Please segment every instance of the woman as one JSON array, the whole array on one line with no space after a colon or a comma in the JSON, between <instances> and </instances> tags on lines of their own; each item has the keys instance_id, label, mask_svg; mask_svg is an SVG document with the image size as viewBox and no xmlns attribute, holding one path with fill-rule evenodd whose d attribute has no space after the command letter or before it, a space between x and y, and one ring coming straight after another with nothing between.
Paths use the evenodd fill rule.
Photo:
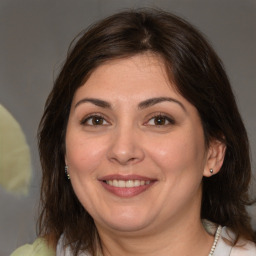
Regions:
<instances>
[{"instance_id":1,"label":"woman","mask_svg":"<svg viewBox=\"0 0 256 256\"><path fill-rule=\"evenodd\" d=\"M13 255L29 254L34 255L124 255L195 255L199 256L210 255L256 255L255 238L245 206L250 203L248 191L251 175L248 140L227 76L217 55L198 31L185 21L169 13L151 10L141 10L118 13L96 24L83 34L71 50L48 98L39 130L39 148L43 172L41 195L42 212L39 221L39 236L34 245L18 249Z\"/></svg>"}]
</instances>

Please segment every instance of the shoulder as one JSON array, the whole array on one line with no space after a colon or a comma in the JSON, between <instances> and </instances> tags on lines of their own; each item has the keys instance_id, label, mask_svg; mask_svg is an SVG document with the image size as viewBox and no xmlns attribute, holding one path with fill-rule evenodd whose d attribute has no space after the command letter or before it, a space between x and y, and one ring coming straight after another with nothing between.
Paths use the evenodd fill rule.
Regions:
<instances>
[{"instance_id":1,"label":"shoulder","mask_svg":"<svg viewBox=\"0 0 256 256\"><path fill-rule=\"evenodd\" d=\"M238 241L238 244L232 248L231 252L231 256L239 256L243 255L244 256L256 256L256 244L253 243L253 242L242 240L243 241Z\"/></svg>"},{"instance_id":2,"label":"shoulder","mask_svg":"<svg viewBox=\"0 0 256 256\"><path fill-rule=\"evenodd\" d=\"M56 256L71 255L73 255L72 249L71 249L70 245L65 245L65 238L64 234L62 234L58 241L56 251ZM91 256L88 252L84 251L86 252L81 252L77 255L82 256ZM96 255L100 255L99 253Z\"/></svg>"},{"instance_id":3,"label":"shoulder","mask_svg":"<svg viewBox=\"0 0 256 256\"><path fill-rule=\"evenodd\" d=\"M256 256L256 244L250 241L245 240L241 238L238 240L235 246L233 246L236 236L228 227L220 227L220 231L216 246L214 252L213 256ZM218 225L209 221L205 220L203 220L203 224L207 232L212 235L216 235L216 232Z\"/></svg>"},{"instance_id":4,"label":"shoulder","mask_svg":"<svg viewBox=\"0 0 256 256\"><path fill-rule=\"evenodd\" d=\"M27 244L15 250L11 255L12 256L54 256L56 255L54 250L47 245L46 241L42 238L37 238L33 244Z\"/></svg>"},{"instance_id":5,"label":"shoulder","mask_svg":"<svg viewBox=\"0 0 256 256\"><path fill-rule=\"evenodd\" d=\"M223 226L220 239L218 243L219 243L219 248L217 243L218 251L219 253L216 255L221 255L240 256L256 256L256 246L253 242L240 238L234 246L230 245L234 243L236 235L228 228ZM224 250L226 254L222 254Z\"/></svg>"},{"instance_id":6,"label":"shoulder","mask_svg":"<svg viewBox=\"0 0 256 256\"><path fill-rule=\"evenodd\" d=\"M230 256L242 256L240 255L247 256L256 256L256 244L250 241L246 240L242 238L239 238L239 239L235 245L231 247L231 249ZM236 236L229 228L225 227L223 229L222 238L223 238L231 242L233 244Z\"/></svg>"}]
</instances>

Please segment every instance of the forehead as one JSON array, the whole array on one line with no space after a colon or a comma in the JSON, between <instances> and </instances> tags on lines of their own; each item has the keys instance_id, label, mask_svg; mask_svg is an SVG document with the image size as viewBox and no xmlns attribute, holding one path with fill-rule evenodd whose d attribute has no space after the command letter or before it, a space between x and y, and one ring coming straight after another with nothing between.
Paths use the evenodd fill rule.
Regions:
<instances>
[{"instance_id":1,"label":"forehead","mask_svg":"<svg viewBox=\"0 0 256 256\"><path fill-rule=\"evenodd\" d=\"M124 96L128 97L132 95L134 96L138 93L142 92L146 95L153 92L158 94L173 93L177 94L176 85L170 81L169 77L166 71L166 67L162 58L157 55L150 53L145 53L126 58L111 60L104 63L95 69L84 83L76 92L74 98L78 98L80 94L103 96L110 96L119 92L120 97Z\"/></svg>"}]
</instances>

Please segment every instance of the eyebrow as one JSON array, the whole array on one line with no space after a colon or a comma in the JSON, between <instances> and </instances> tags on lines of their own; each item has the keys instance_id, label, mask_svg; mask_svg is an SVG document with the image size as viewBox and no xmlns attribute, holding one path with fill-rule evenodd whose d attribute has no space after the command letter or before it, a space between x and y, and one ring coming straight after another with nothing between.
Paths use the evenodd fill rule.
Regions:
<instances>
[{"instance_id":1,"label":"eyebrow","mask_svg":"<svg viewBox=\"0 0 256 256\"><path fill-rule=\"evenodd\" d=\"M186 112L188 112L187 111L184 105L179 101L173 98L167 97L154 97L156 98L151 98L146 100L139 103L138 108L140 109L144 109L165 101L169 102L173 102L177 104ZM75 104L75 108L78 106L83 103L87 103L88 102L100 107L104 108L108 108L110 109L112 108L110 103L106 101L94 98L83 98Z\"/></svg>"},{"instance_id":2,"label":"eyebrow","mask_svg":"<svg viewBox=\"0 0 256 256\"><path fill-rule=\"evenodd\" d=\"M79 101L75 104L75 108L81 104L84 103L88 102L100 107L105 108L111 108L111 104L103 100L92 98L83 98L83 99Z\"/></svg>"},{"instance_id":3,"label":"eyebrow","mask_svg":"<svg viewBox=\"0 0 256 256\"><path fill-rule=\"evenodd\" d=\"M138 105L139 109L143 109L149 107L150 107L156 104L167 101L168 102L172 102L177 103L186 113L187 111L184 105L179 101L173 98L167 97L157 97L155 98L151 98L144 101L143 101Z\"/></svg>"}]
</instances>

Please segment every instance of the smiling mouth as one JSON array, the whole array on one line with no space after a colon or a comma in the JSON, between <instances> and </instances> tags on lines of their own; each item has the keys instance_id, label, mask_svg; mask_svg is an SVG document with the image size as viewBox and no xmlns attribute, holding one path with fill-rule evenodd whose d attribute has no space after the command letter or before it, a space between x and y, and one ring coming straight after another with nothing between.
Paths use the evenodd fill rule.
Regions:
<instances>
[{"instance_id":1,"label":"smiling mouth","mask_svg":"<svg viewBox=\"0 0 256 256\"><path fill-rule=\"evenodd\" d=\"M157 179L155 179L143 176L137 175L128 175L112 174L114 175L109 175L99 178L99 180L104 189L105 189L112 194L119 197L124 198L130 198L138 195L141 194L146 191L154 185L157 181Z\"/></svg>"},{"instance_id":2,"label":"smiling mouth","mask_svg":"<svg viewBox=\"0 0 256 256\"><path fill-rule=\"evenodd\" d=\"M115 180L104 180L105 183L111 186L121 188L129 188L138 187L146 185L148 185L152 182L148 180L119 180L113 179Z\"/></svg>"}]
</instances>

